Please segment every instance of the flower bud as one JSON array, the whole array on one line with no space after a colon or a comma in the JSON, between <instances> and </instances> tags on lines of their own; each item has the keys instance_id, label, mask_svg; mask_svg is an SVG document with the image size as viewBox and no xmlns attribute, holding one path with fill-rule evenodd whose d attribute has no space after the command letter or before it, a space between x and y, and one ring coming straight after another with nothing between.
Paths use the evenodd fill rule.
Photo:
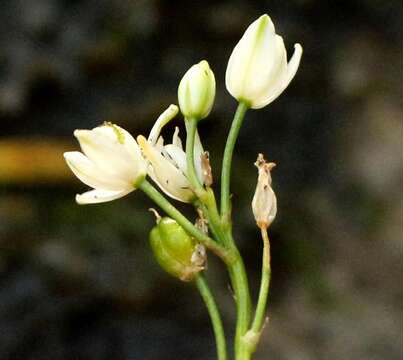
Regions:
<instances>
[{"instance_id":1,"label":"flower bud","mask_svg":"<svg viewBox=\"0 0 403 360\"><path fill-rule=\"evenodd\" d=\"M185 74L180 82L178 89L178 100L181 111L185 118L191 118L202 119L208 116L212 108L214 101L216 89L216 86L214 74L210 68L207 61L203 60L197 64L193 65Z\"/></svg>"},{"instance_id":2,"label":"flower bud","mask_svg":"<svg viewBox=\"0 0 403 360\"><path fill-rule=\"evenodd\" d=\"M295 52L287 64L287 54L282 37L276 34L274 26L269 16L265 14L252 23L248 28L234 49L229 59L226 74L226 87L230 94L239 101L244 101L249 106L254 109L258 109L267 105L278 97L285 89L293 78L298 68L302 54L302 48L300 44L295 44Z\"/></svg>"},{"instance_id":3,"label":"flower bud","mask_svg":"<svg viewBox=\"0 0 403 360\"><path fill-rule=\"evenodd\" d=\"M204 261L205 259L203 250L200 245L195 242L176 221L168 217L157 219L157 225L151 230L149 238L152 250L157 261L164 270L173 276L178 278L183 281L191 281L197 273L203 270Z\"/></svg>"},{"instance_id":4,"label":"flower bud","mask_svg":"<svg viewBox=\"0 0 403 360\"><path fill-rule=\"evenodd\" d=\"M259 154L255 165L258 169L258 181L252 203L252 209L257 225L261 228L267 229L274 219L277 212L277 202L275 194L271 186L272 181L270 171L276 165L273 163L267 163L262 154Z\"/></svg>"}]
</instances>

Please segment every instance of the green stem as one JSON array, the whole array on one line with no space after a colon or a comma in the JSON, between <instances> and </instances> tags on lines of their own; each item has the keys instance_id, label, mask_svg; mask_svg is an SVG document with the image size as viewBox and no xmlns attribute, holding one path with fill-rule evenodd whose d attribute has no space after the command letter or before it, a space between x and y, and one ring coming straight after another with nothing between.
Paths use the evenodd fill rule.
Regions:
<instances>
[{"instance_id":1,"label":"green stem","mask_svg":"<svg viewBox=\"0 0 403 360\"><path fill-rule=\"evenodd\" d=\"M241 355L242 353L247 354L247 344L242 341L242 337L247 331L250 323L251 309L251 304L249 288L244 264L241 256L236 246L232 237L232 232L231 225L225 227L218 212L213 192L208 188L203 199L203 210L205 210L209 221L209 227L219 243L224 245L226 248L231 250L234 257L234 261L227 265L231 282L234 292L237 310L237 319L235 341L235 351L237 360L243 360L247 359L246 355Z\"/></svg>"},{"instance_id":2,"label":"green stem","mask_svg":"<svg viewBox=\"0 0 403 360\"><path fill-rule=\"evenodd\" d=\"M200 274L196 276L196 285L205 303L208 310L213 327L216 342L217 354L217 360L227 360L226 343L224 331L220 315L215 301L213 296L203 275Z\"/></svg>"},{"instance_id":3,"label":"green stem","mask_svg":"<svg viewBox=\"0 0 403 360\"><path fill-rule=\"evenodd\" d=\"M204 214L208 221L208 225L212 233L216 239L219 243L225 246L229 245L227 238L228 238L222 225L221 217L218 211L214 193L212 189L209 186L204 192L200 198L199 197L198 203L201 204L201 209L203 210Z\"/></svg>"},{"instance_id":4,"label":"green stem","mask_svg":"<svg viewBox=\"0 0 403 360\"><path fill-rule=\"evenodd\" d=\"M247 345L242 339L248 330L250 322L251 306L249 287L244 264L241 256L232 238L231 219L230 182L232 158L235 145L245 114L249 107L246 103L241 101L238 106L228 135L224 152L223 159L221 177L221 222L225 235L225 242L235 253L236 261L228 266L229 273L236 300L237 312L237 319L235 339L235 360L246 360L250 359L250 354L248 350Z\"/></svg>"},{"instance_id":5,"label":"green stem","mask_svg":"<svg viewBox=\"0 0 403 360\"><path fill-rule=\"evenodd\" d=\"M234 293L237 311L237 317L235 339L235 360L245 360L241 355L244 351L245 344L242 340L243 335L247 332L250 323L251 303L248 282L244 265L242 258L235 246L234 250L236 254L236 260L232 264L228 265L229 274Z\"/></svg>"},{"instance_id":6,"label":"green stem","mask_svg":"<svg viewBox=\"0 0 403 360\"><path fill-rule=\"evenodd\" d=\"M221 214L224 220L228 221L230 214L231 209L230 196L230 181L231 169L232 157L235 145L245 114L248 109L248 105L244 102L240 102L237 108L231 127L226 143L223 158L222 170L221 177Z\"/></svg>"},{"instance_id":7,"label":"green stem","mask_svg":"<svg viewBox=\"0 0 403 360\"><path fill-rule=\"evenodd\" d=\"M241 338L242 344L242 349L236 354L240 354L235 358L238 360L249 360L255 351L260 339L261 334L263 330L264 325L267 301L269 290L271 272L270 263L270 244L267 232L267 228L262 227L261 232L263 243L262 270L262 276L257 305L255 315L251 327Z\"/></svg>"},{"instance_id":8,"label":"green stem","mask_svg":"<svg viewBox=\"0 0 403 360\"><path fill-rule=\"evenodd\" d=\"M171 217L177 221L189 234L195 237L198 241L204 245L222 259L227 264L233 261L232 257L229 251L228 251L212 239L198 229L161 194L158 190L145 179L138 187L147 195L162 209Z\"/></svg>"},{"instance_id":9,"label":"green stem","mask_svg":"<svg viewBox=\"0 0 403 360\"><path fill-rule=\"evenodd\" d=\"M194 188L197 192L201 190L204 190L202 185L199 180L196 173L194 161L194 146L195 138L197 127L197 118L186 118L185 121L187 133L186 142L186 149L187 171L187 177L190 183Z\"/></svg>"},{"instance_id":10,"label":"green stem","mask_svg":"<svg viewBox=\"0 0 403 360\"><path fill-rule=\"evenodd\" d=\"M207 214L210 228L217 238L216 240L232 251L234 259L231 263L227 265L230 278L234 293L237 311L237 318L235 340L235 352L237 360L247 360L240 354L244 353L247 354L247 345L242 340L243 335L246 333L249 327L251 314L251 302L248 281L243 260L232 238L231 227L224 227L217 210L216 204L214 200L212 192L211 195L204 198L204 203L207 208Z\"/></svg>"},{"instance_id":11,"label":"green stem","mask_svg":"<svg viewBox=\"0 0 403 360\"><path fill-rule=\"evenodd\" d=\"M194 202L194 206L199 209L203 212L203 215L207 221L207 224L212 235L215 240L222 245L224 245L222 241L223 238L220 227L215 226L216 222L214 222L213 216L214 215L210 214L208 206L200 200L197 200ZM220 217L217 218L220 219Z\"/></svg>"},{"instance_id":12,"label":"green stem","mask_svg":"<svg viewBox=\"0 0 403 360\"><path fill-rule=\"evenodd\" d=\"M251 302L248 281L243 260L238 250L232 237L232 231L231 226L224 226L220 216L219 216L213 193L211 189L207 189L207 195L203 198L207 211L207 215L209 222L209 226L213 234L217 237L217 241L222 244L227 248L231 250L234 257L234 261L227 265L231 282L233 288L237 310L237 319L235 339L235 351L237 360L244 360L244 357L239 357L242 352L247 353L246 345L242 340L243 335L246 333L249 327L251 314Z\"/></svg>"},{"instance_id":13,"label":"green stem","mask_svg":"<svg viewBox=\"0 0 403 360\"><path fill-rule=\"evenodd\" d=\"M262 227L261 229L261 233L263 241L262 271L262 275L257 306L254 319L252 324L251 329L254 333L260 333L262 329L265 319L266 308L267 300L269 292L269 288L271 275L270 254L270 243L266 228Z\"/></svg>"}]
</instances>

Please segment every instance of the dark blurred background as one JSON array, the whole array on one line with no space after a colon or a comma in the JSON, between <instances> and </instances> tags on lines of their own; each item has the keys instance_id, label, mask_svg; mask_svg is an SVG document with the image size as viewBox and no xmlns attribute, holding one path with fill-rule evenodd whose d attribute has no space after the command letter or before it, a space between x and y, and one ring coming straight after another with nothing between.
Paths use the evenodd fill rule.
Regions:
<instances>
[{"instance_id":1,"label":"dark blurred background","mask_svg":"<svg viewBox=\"0 0 403 360\"><path fill-rule=\"evenodd\" d=\"M218 90L214 111L200 128L205 148L209 149L217 181L224 140L237 103L225 91L224 76L229 54L249 23L265 12L270 14L290 53L297 41L305 47L302 62L295 79L281 97L262 111L250 111L240 136L235 156L233 183L235 228L238 242L247 264L252 289L256 295L260 271L261 240L249 208L256 181L255 157L261 151L278 164L272 176L279 203L278 217L271 228L273 275L269 308L270 320L255 359L290 360L358 360L403 359L403 100L402 96L403 34L403 6L400 0L321 1L317 0L267 1L47 0L0 0L0 359L89 359L215 359L214 340L205 308L191 284L180 283L160 270L151 255L147 239L154 217L146 210L153 204L139 191L112 203L80 207L74 201L74 195L87 189L66 169L61 153L79 148L71 133L77 128L91 128L108 119L137 134L147 134L157 116L171 103L176 103L177 84L188 67L206 58L216 74ZM210 255L207 274L222 310L226 326L233 329L234 311L224 267Z\"/></svg>"}]
</instances>

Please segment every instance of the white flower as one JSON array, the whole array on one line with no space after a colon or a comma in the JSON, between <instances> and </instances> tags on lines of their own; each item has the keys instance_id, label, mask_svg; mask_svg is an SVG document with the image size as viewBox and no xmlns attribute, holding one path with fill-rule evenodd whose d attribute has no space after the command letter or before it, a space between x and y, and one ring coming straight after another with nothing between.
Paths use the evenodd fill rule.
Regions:
<instances>
[{"instance_id":1,"label":"white flower","mask_svg":"<svg viewBox=\"0 0 403 360\"><path fill-rule=\"evenodd\" d=\"M279 96L292 80L298 68L302 54L302 48L300 44L294 44L295 50L293 55L287 65L287 54L282 37L276 34L274 26L269 16L265 14L252 23L247 29L243 36L235 47L230 57L226 72L226 86L231 95L239 101L245 101L252 109L259 109L269 104Z\"/></svg>"},{"instance_id":2,"label":"white flower","mask_svg":"<svg viewBox=\"0 0 403 360\"><path fill-rule=\"evenodd\" d=\"M216 85L214 74L210 68L207 61L203 60L197 64L193 65L185 74L181 80L178 89L178 100L181 111L185 118L195 118L199 120L208 116L212 108L215 99Z\"/></svg>"},{"instance_id":3,"label":"white flower","mask_svg":"<svg viewBox=\"0 0 403 360\"><path fill-rule=\"evenodd\" d=\"M142 156L140 148L132 136L125 130L116 125L109 123L103 125L90 130L75 130L74 135L79 141L83 153L76 151L64 153L65 160L72 171L82 182L95 189L76 196L77 203L82 204L90 204L110 201L124 196L134 190L145 179L147 164L145 160Z\"/></svg>"},{"instance_id":4,"label":"white flower","mask_svg":"<svg viewBox=\"0 0 403 360\"><path fill-rule=\"evenodd\" d=\"M182 143L179 137L179 130L176 126L172 139L172 143L164 145L164 140L160 133L162 129L178 112L178 107L175 105L171 105L159 117L153 127L147 139L140 135L137 139L145 157L149 162L148 174L168 196L183 202L191 202L195 197L194 193L187 177L186 153L183 149ZM201 162L203 151L199 136L196 132L194 155L196 172L201 183L202 181L202 167Z\"/></svg>"},{"instance_id":5,"label":"white flower","mask_svg":"<svg viewBox=\"0 0 403 360\"><path fill-rule=\"evenodd\" d=\"M261 228L267 228L271 224L275 217L277 212L277 200L274 192L271 186L272 180L270 172L275 165L274 163L267 163L261 154L259 154L255 165L258 169L258 181L252 203L252 209L257 225Z\"/></svg>"}]
</instances>

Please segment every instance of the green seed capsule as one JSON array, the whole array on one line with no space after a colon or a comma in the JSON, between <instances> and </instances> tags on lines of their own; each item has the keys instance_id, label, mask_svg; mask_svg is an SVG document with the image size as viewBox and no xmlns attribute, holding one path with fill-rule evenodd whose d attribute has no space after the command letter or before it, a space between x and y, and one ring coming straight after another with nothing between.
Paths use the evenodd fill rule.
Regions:
<instances>
[{"instance_id":1,"label":"green seed capsule","mask_svg":"<svg viewBox=\"0 0 403 360\"><path fill-rule=\"evenodd\" d=\"M149 236L150 244L156 259L162 268L171 275L185 281L191 281L197 273L203 269L200 259L200 247L185 231L176 221L167 217L160 219L151 231Z\"/></svg>"}]
</instances>

